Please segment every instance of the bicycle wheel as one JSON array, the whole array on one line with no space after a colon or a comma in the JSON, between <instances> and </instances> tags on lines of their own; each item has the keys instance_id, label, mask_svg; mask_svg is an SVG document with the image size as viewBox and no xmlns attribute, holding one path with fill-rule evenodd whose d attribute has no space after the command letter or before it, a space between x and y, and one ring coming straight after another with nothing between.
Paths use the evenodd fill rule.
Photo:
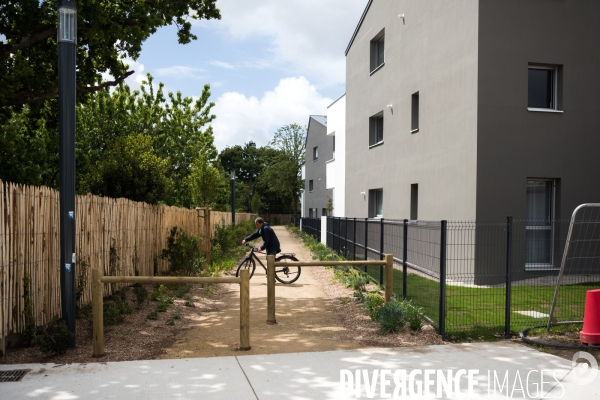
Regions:
<instances>
[{"instance_id":1,"label":"bicycle wheel","mask_svg":"<svg viewBox=\"0 0 600 400\"><path fill-rule=\"evenodd\" d=\"M298 266L275 266L275 278L280 282L284 284L290 284L296 281L299 277L301 273L301 268ZM284 255L279 257L274 261L281 262L298 261L294 256Z\"/></svg>"},{"instance_id":2,"label":"bicycle wheel","mask_svg":"<svg viewBox=\"0 0 600 400\"><path fill-rule=\"evenodd\" d=\"M256 267L255 262L252 258L247 258L241 262L237 269L236 273L236 277L239 277L241 269L247 269L249 272L249 278L252 278L253 275Z\"/></svg>"}]
</instances>

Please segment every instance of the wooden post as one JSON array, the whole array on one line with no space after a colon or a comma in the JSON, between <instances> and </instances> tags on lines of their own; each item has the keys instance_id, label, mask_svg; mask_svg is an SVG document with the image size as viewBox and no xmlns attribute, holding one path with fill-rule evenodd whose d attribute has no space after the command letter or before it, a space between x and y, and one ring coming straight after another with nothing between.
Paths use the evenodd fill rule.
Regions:
<instances>
[{"instance_id":1,"label":"wooden post","mask_svg":"<svg viewBox=\"0 0 600 400\"><path fill-rule=\"evenodd\" d=\"M268 312L267 319L267 324L276 324L275 311L275 268L274 264L275 260L275 256L270 254L267 258L267 307Z\"/></svg>"},{"instance_id":2,"label":"wooden post","mask_svg":"<svg viewBox=\"0 0 600 400\"><path fill-rule=\"evenodd\" d=\"M103 272L100 268L92 268L92 304L93 326L93 357L99 357L104 355L104 343L103 320L103 284L101 280Z\"/></svg>"},{"instance_id":3,"label":"wooden post","mask_svg":"<svg viewBox=\"0 0 600 400\"><path fill-rule=\"evenodd\" d=\"M6 349L5 342L6 344L5 338L4 336L0 336L0 356L4 357L6 354Z\"/></svg>"},{"instance_id":4,"label":"wooden post","mask_svg":"<svg viewBox=\"0 0 600 400\"><path fill-rule=\"evenodd\" d=\"M203 238L204 238L204 228L203 230L204 224L203 220L204 216L202 212L202 216L201 214L202 208L198 207L195 208L197 215L197 225L198 237ZM205 244L203 239L199 244L199 251L204 254L204 248Z\"/></svg>"},{"instance_id":5,"label":"wooden post","mask_svg":"<svg viewBox=\"0 0 600 400\"><path fill-rule=\"evenodd\" d=\"M385 302L390 302L393 295L393 254L385 254Z\"/></svg>"},{"instance_id":6,"label":"wooden post","mask_svg":"<svg viewBox=\"0 0 600 400\"><path fill-rule=\"evenodd\" d=\"M211 209L207 206L205 209L204 217L205 227L205 249L206 265L211 265L211 238L212 234L211 229Z\"/></svg>"},{"instance_id":7,"label":"wooden post","mask_svg":"<svg viewBox=\"0 0 600 400\"><path fill-rule=\"evenodd\" d=\"M240 284L240 345L239 350L246 351L251 349L250 342L250 332L249 334L250 325L249 288L249 270L243 268L240 272L241 281Z\"/></svg>"}]
</instances>

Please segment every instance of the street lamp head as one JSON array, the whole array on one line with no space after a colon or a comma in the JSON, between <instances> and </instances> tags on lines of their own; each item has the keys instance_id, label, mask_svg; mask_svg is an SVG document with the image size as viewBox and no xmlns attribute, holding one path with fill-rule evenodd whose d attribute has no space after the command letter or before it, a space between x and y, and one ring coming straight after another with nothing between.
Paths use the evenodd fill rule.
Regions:
<instances>
[{"instance_id":1,"label":"street lamp head","mask_svg":"<svg viewBox=\"0 0 600 400\"><path fill-rule=\"evenodd\" d=\"M67 0L61 0L59 3L58 15L59 19L58 24L58 43L63 42L76 44L77 40L77 12L75 3Z\"/></svg>"}]
</instances>

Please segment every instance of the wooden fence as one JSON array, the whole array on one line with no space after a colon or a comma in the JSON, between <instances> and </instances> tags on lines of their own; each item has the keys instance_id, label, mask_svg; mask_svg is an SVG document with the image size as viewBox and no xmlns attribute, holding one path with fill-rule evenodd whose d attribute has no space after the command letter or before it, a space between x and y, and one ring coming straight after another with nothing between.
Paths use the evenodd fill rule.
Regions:
<instances>
[{"instance_id":1,"label":"wooden fence","mask_svg":"<svg viewBox=\"0 0 600 400\"><path fill-rule=\"evenodd\" d=\"M35 322L38 326L47 323L52 317L61 315L60 282L60 268L59 193L46 187L35 187L0 182L0 344L9 333L21 333L25 328L23 279L26 273L30 278L30 290ZM86 195L76 197L76 283L82 280L87 283L81 294L80 302L89 303L92 297L91 282L91 268L100 266L107 276L133 276L136 268L142 276L154 275L155 265L159 272L167 270L167 262L160 258L161 251L165 248L170 229L175 226L203 238L207 237L204 226L204 209L191 210L161 205L153 205L127 200ZM217 224L231 222L230 214L211 211L211 234ZM236 221L251 220L255 215L236 212ZM105 285L104 296L109 295L116 285Z\"/></svg>"}]
</instances>

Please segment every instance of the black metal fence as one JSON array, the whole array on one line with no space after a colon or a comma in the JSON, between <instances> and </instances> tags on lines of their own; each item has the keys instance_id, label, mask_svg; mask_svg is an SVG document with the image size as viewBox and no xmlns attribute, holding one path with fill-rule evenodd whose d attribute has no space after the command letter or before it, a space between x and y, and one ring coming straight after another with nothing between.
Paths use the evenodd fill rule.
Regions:
<instances>
[{"instance_id":1,"label":"black metal fence","mask_svg":"<svg viewBox=\"0 0 600 400\"><path fill-rule=\"evenodd\" d=\"M327 217L327 246L349 259L382 259L385 253L393 254L395 262L394 290L397 297L412 299L425 313L442 335L502 334L506 336L530 326L546 323L554 294L569 224L569 220L539 221L516 220L509 216L505 222L462 222L365 219ZM561 289L555 314L558 321L583 320L586 290L600 288L600 217L578 219L574 225L576 234L569 250ZM319 240L320 220L311 218L306 224L303 218L302 229ZM383 268L370 266L366 271L380 284L384 283Z\"/></svg>"},{"instance_id":2,"label":"black metal fence","mask_svg":"<svg viewBox=\"0 0 600 400\"><path fill-rule=\"evenodd\" d=\"M315 240L320 241L321 239L321 219L317 218L300 218L300 224L302 231L307 233L311 235Z\"/></svg>"}]
</instances>

